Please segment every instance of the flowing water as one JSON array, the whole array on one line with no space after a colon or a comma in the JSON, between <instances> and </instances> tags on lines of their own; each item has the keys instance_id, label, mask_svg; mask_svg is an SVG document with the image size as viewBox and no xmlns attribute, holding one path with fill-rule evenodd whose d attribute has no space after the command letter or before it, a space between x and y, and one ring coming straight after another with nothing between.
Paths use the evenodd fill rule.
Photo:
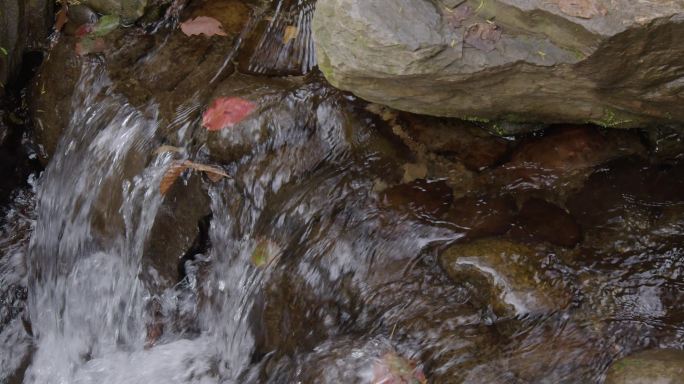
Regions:
<instances>
[{"instance_id":1,"label":"flowing water","mask_svg":"<svg viewBox=\"0 0 684 384\"><path fill-rule=\"evenodd\" d=\"M1 253L0 381L32 383L409 383L409 378L437 383L599 383L612 360L643 348L684 348L684 171L676 144L674 154L642 132L610 132L591 127L554 127L544 132L503 139L471 124L400 113L367 103L332 88L312 67L313 56L308 28L314 1L279 1L269 5L221 0L232 16L244 6L247 21L227 41L184 36L164 24L151 36L142 31L123 32L109 54L81 59L75 89L70 96L68 123L46 169L27 188L17 189L3 212ZM203 111L215 97L236 96L255 102L257 110L233 128L208 133L201 125ZM219 168L230 176L215 181L202 172L186 169L164 195L159 187L171 166L185 159ZM283 26L292 24L302 31L293 39L282 39ZM200 14L206 4L185 10ZM185 60L167 61L178 54Z\"/></svg>"}]
</instances>

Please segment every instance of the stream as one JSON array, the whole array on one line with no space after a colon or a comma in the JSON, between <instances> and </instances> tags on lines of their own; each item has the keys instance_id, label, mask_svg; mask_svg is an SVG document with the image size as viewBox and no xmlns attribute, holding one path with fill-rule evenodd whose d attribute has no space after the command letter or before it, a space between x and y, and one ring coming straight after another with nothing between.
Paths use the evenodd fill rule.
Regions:
<instances>
[{"instance_id":1,"label":"stream","mask_svg":"<svg viewBox=\"0 0 684 384\"><path fill-rule=\"evenodd\" d=\"M368 103L332 87L316 69L309 27L314 0L268 2L219 0L191 4L181 12L181 19L207 13L222 21L229 37L184 36L172 19L142 28L121 28L106 37L106 53L75 57L76 36L60 36L33 87L49 87L35 124L45 133L58 117L44 105L59 105L65 123L44 170L31 171L26 184L15 186L0 212L0 382L33 384L236 383L374 383L564 383L601 383L611 361L643 348L684 348L684 148L679 137L638 130L614 130L588 126L552 126L530 132L502 134L486 124L415 115ZM257 109L234 127L207 132L201 116L214 99L230 96L252 101ZM228 175L217 180L209 173L185 167L167 192L160 188L170 169L186 160L215 168ZM51 91L54 79L73 77L73 92ZM300 32L293 40L282 38L284 25L295 24ZM69 73L51 59L70 56Z\"/></svg>"}]
</instances>

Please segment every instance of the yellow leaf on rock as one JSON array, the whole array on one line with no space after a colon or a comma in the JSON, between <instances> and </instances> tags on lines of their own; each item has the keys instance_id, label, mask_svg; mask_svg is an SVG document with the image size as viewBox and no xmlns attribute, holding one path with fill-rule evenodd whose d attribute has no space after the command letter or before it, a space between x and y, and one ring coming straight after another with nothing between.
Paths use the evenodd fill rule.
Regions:
<instances>
[{"instance_id":1,"label":"yellow leaf on rock","mask_svg":"<svg viewBox=\"0 0 684 384\"><path fill-rule=\"evenodd\" d=\"M265 239L261 239L256 245L252 253L251 260L254 266L258 268L264 267L268 265L280 255L281 250L277 243L271 240Z\"/></svg>"},{"instance_id":2,"label":"yellow leaf on rock","mask_svg":"<svg viewBox=\"0 0 684 384\"><path fill-rule=\"evenodd\" d=\"M290 25L285 28L283 38L283 44L287 44L292 40L296 38L299 32L299 28L295 26Z\"/></svg>"}]
</instances>

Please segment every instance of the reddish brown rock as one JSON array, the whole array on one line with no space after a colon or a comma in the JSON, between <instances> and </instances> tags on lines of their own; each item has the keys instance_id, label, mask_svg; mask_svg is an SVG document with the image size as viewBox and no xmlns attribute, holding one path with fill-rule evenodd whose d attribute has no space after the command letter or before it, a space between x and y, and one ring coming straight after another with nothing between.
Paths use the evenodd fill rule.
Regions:
<instances>
[{"instance_id":1,"label":"reddish brown rock","mask_svg":"<svg viewBox=\"0 0 684 384\"><path fill-rule=\"evenodd\" d=\"M480 170L491 167L501 162L508 153L509 147L509 141L491 134L471 123L456 119L440 118L402 113L400 119L402 125L406 127L410 136L415 140L423 145L428 150L444 156L453 157L462 162L469 168L473 170Z\"/></svg>"},{"instance_id":2,"label":"reddish brown rock","mask_svg":"<svg viewBox=\"0 0 684 384\"><path fill-rule=\"evenodd\" d=\"M418 179L409 183L402 184L389 188L382 193L381 200L385 206L401 211L412 213L420 216L425 215L433 217L441 217L446 214L453 200L453 192L446 182L422 179Z\"/></svg>"},{"instance_id":3,"label":"reddish brown rock","mask_svg":"<svg viewBox=\"0 0 684 384\"><path fill-rule=\"evenodd\" d=\"M467 237L474 238L488 236L500 235L508 231L515 217L516 207L514 199L509 195L502 196L467 196L456 200L449 211L448 216L449 222L454 224L465 232Z\"/></svg>"},{"instance_id":4,"label":"reddish brown rock","mask_svg":"<svg viewBox=\"0 0 684 384\"><path fill-rule=\"evenodd\" d=\"M524 203L520 211L515 224L511 230L510 235L517 239L524 241L545 241L554 244L567 247L571 247L577 244L581 238L581 234L579 226L571 215L559 206L537 198L532 198Z\"/></svg>"}]
</instances>

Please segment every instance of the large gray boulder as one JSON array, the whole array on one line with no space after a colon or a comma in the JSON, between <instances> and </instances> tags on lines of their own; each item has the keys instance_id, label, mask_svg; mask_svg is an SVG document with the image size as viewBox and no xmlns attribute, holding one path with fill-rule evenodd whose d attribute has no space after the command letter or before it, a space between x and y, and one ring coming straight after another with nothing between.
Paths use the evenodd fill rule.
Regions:
<instances>
[{"instance_id":1,"label":"large gray boulder","mask_svg":"<svg viewBox=\"0 0 684 384\"><path fill-rule=\"evenodd\" d=\"M684 122L684 0L471 0L463 1L429 0L319 0L313 22L313 31L320 69L332 84L368 100L415 113L479 120L539 121L546 122L594 122L605 126L626 127Z\"/></svg>"}]
</instances>

